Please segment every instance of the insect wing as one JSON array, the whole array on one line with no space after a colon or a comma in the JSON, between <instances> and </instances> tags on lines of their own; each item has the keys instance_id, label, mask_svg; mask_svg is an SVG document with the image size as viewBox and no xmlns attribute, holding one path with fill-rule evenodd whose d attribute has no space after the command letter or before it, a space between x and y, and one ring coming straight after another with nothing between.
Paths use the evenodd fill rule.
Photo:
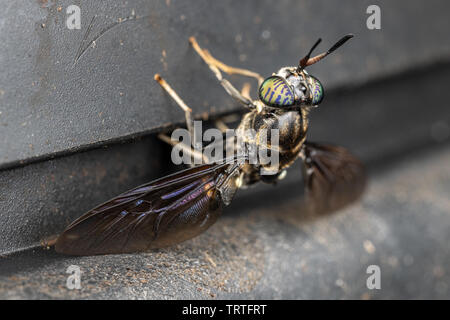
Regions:
<instances>
[{"instance_id":1,"label":"insect wing","mask_svg":"<svg viewBox=\"0 0 450 320\"><path fill-rule=\"evenodd\" d=\"M366 176L364 168L361 162L346 149L342 147L329 145L306 142L304 146L305 150L304 173L306 187L307 197L314 209L319 212L335 210L340 208L358 199L363 192L366 184Z\"/></svg>"},{"instance_id":2,"label":"insect wing","mask_svg":"<svg viewBox=\"0 0 450 320\"><path fill-rule=\"evenodd\" d=\"M225 163L223 164L208 164L188 169L141 186L124 193L91 210L70 224L57 240L55 247L57 252L73 255L89 255L133 252L168 246L192 238L209 228L219 217L222 207L222 202L218 189L227 179L228 174L235 172L238 167L234 164Z\"/></svg>"}]
</instances>

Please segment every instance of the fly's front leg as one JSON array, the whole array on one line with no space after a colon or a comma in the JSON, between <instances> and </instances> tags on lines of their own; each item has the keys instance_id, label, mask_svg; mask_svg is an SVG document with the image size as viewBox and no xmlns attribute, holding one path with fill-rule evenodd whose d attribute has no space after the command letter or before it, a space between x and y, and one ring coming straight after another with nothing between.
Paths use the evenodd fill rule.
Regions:
<instances>
[{"instance_id":1,"label":"fly's front leg","mask_svg":"<svg viewBox=\"0 0 450 320\"><path fill-rule=\"evenodd\" d=\"M260 75L254 72L248 70L236 68L231 67L223 63L211 56L211 54L206 49L201 49L194 37L191 37L189 40L195 50L200 56L207 64L226 91L231 96L248 108L253 109L257 108L253 101L239 92L228 80L224 79L220 70L221 70L229 74L238 74L256 78L259 84L262 83L263 79Z\"/></svg>"},{"instance_id":2,"label":"fly's front leg","mask_svg":"<svg viewBox=\"0 0 450 320\"><path fill-rule=\"evenodd\" d=\"M205 61L209 65L213 65L215 66L224 72L228 74L236 74L254 78L258 81L258 87L263 82L264 78L259 74L255 72L246 69L231 67L213 57L208 50L201 48L195 38L196 37L190 37L189 40L191 44L196 51Z\"/></svg>"},{"instance_id":3,"label":"fly's front leg","mask_svg":"<svg viewBox=\"0 0 450 320\"><path fill-rule=\"evenodd\" d=\"M249 82L245 82L241 90L241 95L249 99L251 99L250 94L250 92L251 86Z\"/></svg>"},{"instance_id":4,"label":"fly's front leg","mask_svg":"<svg viewBox=\"0 0 450 320\"><path fill-rule=\"evenodd\" d=\"M194 122L192 116L192 109L187 106L184 102L178 95L170 86L159 74L155 74L154 78L168 94L172 97L179 106L185 113L186 125L188 129L191 141L196 141L196 135L194 127ZM192 158L194 158L194 164L208 163L209 159L203 155L200 148L196 149L192 149L189 145L181 143L175 140L173 140L165 134L159 134L158 137L163 141L173 146L176 146ZM194 165L189 163L190 167Z\"/></svg>"}]
</instances>

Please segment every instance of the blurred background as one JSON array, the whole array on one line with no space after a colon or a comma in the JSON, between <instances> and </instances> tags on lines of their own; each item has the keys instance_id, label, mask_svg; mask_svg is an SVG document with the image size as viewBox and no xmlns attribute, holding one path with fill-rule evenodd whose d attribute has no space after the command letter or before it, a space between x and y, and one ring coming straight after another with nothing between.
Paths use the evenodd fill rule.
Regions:
<instances>
[{"instance_id":1,"label":"blurred background","mask_svg":"<svg viewBox=\"0 0 450 320\"><path fill-rule=\"evenodd\" d=\"M0 221L0 298L182 299L247 298L280 299L333 299L450 298L450 143L450 92L447 88L450 78L449 3L443 0L415 1L256 1L158 1L0 0ZM290 169L287 178L275 187L266 184L240 192L218 222L201 236L171 248L143 253L89 257L65 257L43 247L40 243L63 230L68 223L92 207L128 189L179 169L170 164L170 148L158 140L154 134L184 124L184 115L152 78L159 72L194 111L195 116L207 118L244 111L226 93L187 42L192 35L217 58L233 66L247 68L266 76L286 65L296 65L320 36L323 40L317 52L326 49L348 32L356 36L332 55L308 69L325 87L325 101L312 113L309 140L343 145L361 158L369 170L369 185L361 201L331 214L317 215L302 211L303 185L299 163ZM69 265L81 267L81 290L69 290L66 286ZM380 267L381 289L371 289L366 285L371 264ZM237 76L227 76L239 89L247 79ZM71 4L79 7L80 29L76 24ZM252 82L252 95L256 97L256 83Z\"/></svg>"}]
</instances>

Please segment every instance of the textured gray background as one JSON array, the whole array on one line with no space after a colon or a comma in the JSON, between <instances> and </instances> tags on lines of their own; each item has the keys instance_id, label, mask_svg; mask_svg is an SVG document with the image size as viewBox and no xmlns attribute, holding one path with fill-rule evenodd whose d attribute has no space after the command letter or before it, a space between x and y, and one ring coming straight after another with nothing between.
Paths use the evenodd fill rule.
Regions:
<instances>
[{"instance_id":1,"label":"textured gray background","mask_svg":"<svg viewBox=\"0 0 450 320\"><path fill-rule=\"evenodd\" d=\"M181 113L170 105L167 98L152 78L157 71L165 76L192 108L198 113L211 110L228 111L236 107L219 86L212 85L215 79L189 46L187 40L192 34L216 56L232 65L249 68L267 76L282 66L296 64L319 36L323 38L322 50L350 31L358 36L325 62L310 68L312 72L322 79L326 88L356 84L381 76L448 57L450 46L448 39L448 20L444 13L448 8L443 1L394 1L341 1L337 3L326 1L244 1L218 1L212 4L208 1L74 1L3 1L0 13L0 91L0 166L12 166L19 162L77 150L124 137L141 135L183 118ZM382 6L382 31L371 31L366 28L366 7L375 2ZM73 3L81 6L82 30L68 30L65 24L67 6ZM117 24L118 20L130 17L133 9L138 19ZM80 47L85 53L76 61ZM87 35L88 26L95 15L91 30ZM270 35L266 40L262 35L265 31Z\"/></svg>"},{"instance_id":2,"label":"textured gray background","mask_svg":"<svg viewBox=\"0 0 450 320\"><path fill-rule=\"evenodd\" d=\"M108 1L0 1L0 204L0 298L395 298L449 298L449 242L450 220L449 123L450 44L448 40L448 4L444 1L277 1L220 1ZM357 36L329 58L309 69L325 85L326 99L311 116L310 140L343 144L364 160L370 170L371 184L362 202L331 215L317 217L302 211L302 182L298 164L290 170L288 178L276 187L262 186L240 192L221 220L204 235L173 248L141 254L78 258L67 258L38 247L40 241L61 231L69 222L93 206L130 188L177 169L170 165L170 149L156 139L153 133L183 121L183 114L152 80L155 72L161 73L198 115L207 112L212 116L242 109L230 99L186 41L192 34L217 57L232 65L251 68L266 76L281 66L295 64L317 38L323 37L322 50L350 31ZM376 292L365 289L366 266L377 263L382 269L382 290ZM71 263L81 266L83 273L81 292L65 289L66 269ZM65 8L72 2L81 6L82 30L68 30L65 26ZM366 28L367 5L379 4L382 10L382 30L371 31ZM116 21L131 16L133 9L138 19L120 23ZM244 80L234 76L229 79L239 87ZM82 40L94 15L91 32ZM77 61L79 49L84 52Z\"/></svg>"}]
</instances>

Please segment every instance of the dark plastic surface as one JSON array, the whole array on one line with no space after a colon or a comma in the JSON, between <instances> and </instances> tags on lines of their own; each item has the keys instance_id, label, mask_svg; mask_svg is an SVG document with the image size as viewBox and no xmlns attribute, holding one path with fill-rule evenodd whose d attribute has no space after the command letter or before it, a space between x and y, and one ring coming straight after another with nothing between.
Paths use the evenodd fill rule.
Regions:
<instances>
[{"instance_id":1,"label":"dark plastic surface","mask_svg":"<svg viewBox=\"0 0 450 320\"><path fill-rule=\"evenodd\" d=\"M366 9L373 1L341 1L337 4L326 1L219 1L212 4L208 1L85 1L81 2L81 30L69 30L66 26L66 9L73 1L4 1L0 15L0 167L8 167L57 154L63 154L150 132L167 124L182 121L183 116L152 78L156 72L164 75L196 113L229 111L237 107L217 84L210 71L189 46L188 37L193 35L217 57L234 66L250 68L266 76L286 65L295 65L319 37L324 38L319 50L325 50L341 36L350 32L357 35L346 46L309 70L320 78L327 90L334 87L360 83L376 77L419 66L437 59L446 59L449 53L447 5L446 1L376 1L382 9L382 30L368 30L366 26Z\"/></svg>"},{"instance_id":2,"label":"dark plastic surface","mask_svg":"<svg viewBox=\"0 0 450 320\"><path fill-rule=\"evenodd\" d=\"M88 1L81 2L82 30L68 30L65 26L65 10L71 1L0 1L0 224L0 298L202 298L449 298L449 203L450 183L449 162L450 114L449 107L450 56L448 2L434 1L215 1ZM39 242L63 230L68 223L92 207L128 189L177 169L170 164L170 150L152 133L183 122L183 114L154 81L153 74L159 71L198 115L206 112L213 117L224 112L243 111L223 90L186 40L192 35L216 57L234 66L247 67L267 76L283 65L295 64L319 36L324 38L319 50L328 48L336 39L351 31L357 36L331 56L309 69L325 86L325 100L311 116L310 140L330 142L348 147L368 165L371 175L369 188L362 202L328 216L306 214L302 208L302 181L298 162L276 188L266 185L240 192L220 220L206 234L173 248L137 254L71 258L41 248ZM366 28L366 7L377 3L382 9L382 30L371 31ZM368 291L366 267L372 264L381 266L383 289ZM83 273L80 291L66 289L67 266L79 265ZM232 75L229 79L239 87L245 80ZM82 40L94 16L91 32Z\"/></svg>"}]
</instances>

